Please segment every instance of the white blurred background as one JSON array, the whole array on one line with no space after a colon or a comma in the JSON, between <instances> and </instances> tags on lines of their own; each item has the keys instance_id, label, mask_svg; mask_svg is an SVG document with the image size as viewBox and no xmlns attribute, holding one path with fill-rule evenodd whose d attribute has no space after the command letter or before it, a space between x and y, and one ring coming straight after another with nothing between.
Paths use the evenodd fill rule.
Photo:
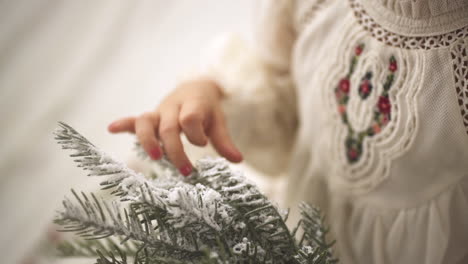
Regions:
<instances>
[{"instance_id":1,"label":"white blurred background","mask_svg":"<svg viewBox=\"0 0 468 264\"><path fill-rule=\"evenodd\" d=\"M38 263L33 257L37 254L54 214L62 198L71 188L82 189L92 184L81 170L77 169L65 152L58 147L53 140L52 132L59 120L67 122L104 150L123 160L131 160L134 138L128 135L111 136L106 131L107 123L118 117L137 114L155 108L160 100L174 87L182 74L199 63L200 53L213 37L227 31L234 31L249 36L253 22L253 1L249 0L171 0L0 0L0 240L1 264Z\"/></svg>"}]
</instances>

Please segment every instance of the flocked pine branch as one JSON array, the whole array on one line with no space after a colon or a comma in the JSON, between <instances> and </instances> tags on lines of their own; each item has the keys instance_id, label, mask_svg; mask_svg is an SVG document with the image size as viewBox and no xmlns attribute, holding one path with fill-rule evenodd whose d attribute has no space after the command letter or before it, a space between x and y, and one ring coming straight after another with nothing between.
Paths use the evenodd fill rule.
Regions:
<instances>
[{"instance_id":1,"label":"flocked pine branch","mask_svg":"<svg viewBox=\"0 0 468 264\"><path fill-rule=\"evenodd\" d=\"M199 181L218 191L223 195L225 202L235 208L242 220L246 225L247 230L254 231L247 233L252 236L246 237L251 241L260 246L258 249L267 250L269 257L277 260L281 259L287 261L297 250L293 238L288 229L282 216L274 205L260 192L256 186L248 182L240 173L236 173L231 170L224 159L217 159L211 160L209 159L199 163Z\"/></svg>"},{"instance_id":2,"label":"flocked pine branch","mask_svg":"<svg viewBox=\"0 0 468 264\"><path fill-rule=\"evenodd\" d=\"M301 212L302 218L301 225L304 232L303 237L299 243L301 246L304 244L313 248L321 248L325 249L326 256L330 263L336 263L339 261L335 258L333 258L332 248L335 242L336 241L327 242L327 235L329 232L329 228L325 224L325 216L323 216L319 208L310 205L306 203L302 202L299 206Z\"/></svg>"},{"instance_id":3,"label":"flocked pine branch","mask_svg":"<svg viewBox=\"0 0 468 264\"><path fill-rule=\"evenodd\" d=\"M65 240L60 242L57 247L57 255L63 257L75 256L76 257L99 257L97 251L104 252L111 252L115 250L121 251L128 255L135 255L137 252L140 245L133 241L129 241L123 244L110 237L108 238L88 240L79 237L69 240Z\"/></svg>"},{"instance_id":4,"label":"flocked pine branch","mask_svg":"<svg viewBox=\"0 0 468 264\"><path fill-rule=\"evenodd\" d=\"M63 208L57 215L56 222L62 226L64 231L73 231L87 240L120 240L121 246L111 242L104 245L85 243L69 245L69 255L95 251L98 263L290 263L335 263L331 249L333 243L326 243L325 237L328 231L318 209L305 204L301 204L302 219L297 227L302 229L304 234L300 240L295 239L296 230L290 232L285 224L287 216L280 212L258 189L254 184L248 182L242 174L232 170L224 159L203 159L198 161L195 172L189 177L183 178L166 159L159 163L164 170L154 179L150 179L130 169L123 163L102 152L70 126L59 122L60 128L55 132L57 141L63 148L73 150L72 156L79 166L88 171L90 176L104 176L101 184L104 189L110 189L115 198L105 200L94 195L72 192L74 199L64 199Z\"/></svg>"},{"instance_id":5,"label":"flocked pine branch","mask_svg":"<svg viewBox=\"0 0 468 264\"><path fill-rule=\"evenodd\" d=\"M77 166L89 171L88 176L108 176L105 181L100 182L104 189L116 188L122 180L126 178L131 178L135 180L140 180L144 178L141 174L137 173L130 169L124 164L118 161L106 153L102 152L84 137L71 127L63 122L59 122L60 129L55 130L55 138L62 147L64 149L69 149L74 151L70 156L79 164Z\"/></svg>"}]
</instances>

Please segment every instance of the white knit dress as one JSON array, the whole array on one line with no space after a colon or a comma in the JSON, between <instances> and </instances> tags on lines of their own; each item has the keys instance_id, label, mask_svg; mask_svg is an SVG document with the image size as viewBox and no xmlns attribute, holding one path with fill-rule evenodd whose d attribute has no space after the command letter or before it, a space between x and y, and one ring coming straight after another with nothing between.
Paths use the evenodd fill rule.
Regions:
<instances>
[{"instance_id":1,"label":"white knit dress","mask_svg":"<svg viewBox=\"0 0 468 264\"><path fill-rule=\"evenodd\" d=\"M250 163L269 174L285 171L289 179L284 204L292 208L302 199L320 206L326 213L341 264L420 263L427 264L468 263L468 1L416 0L360 0L296 1L274 0L263 2L260 8L258 37L252 49L237 37L227 36L217 43L204 72L219 82L228 95L226 113L236 142Z\"/></svg>"}]
</instances>

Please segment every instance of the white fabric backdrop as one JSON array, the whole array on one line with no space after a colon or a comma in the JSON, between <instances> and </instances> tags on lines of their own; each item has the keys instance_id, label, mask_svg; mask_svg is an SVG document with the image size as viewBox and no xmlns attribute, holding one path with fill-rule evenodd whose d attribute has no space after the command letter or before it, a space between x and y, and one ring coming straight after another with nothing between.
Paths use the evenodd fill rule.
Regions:
<instances>
[{"instance_id":1,"label":"white fabric backdrop","mask_svg":"<svg viewBox=\"0 0 468 264\"><path fill-rule=\"evenodd\" d=\"M224 31L248 32L253 18L251 1L208 0L202 1L125 0L115 1L73 0L11 1L0 1L0 213L0 255L4 264L17 263L34 248L36 242L46 230L62 197L71 187L82 188L93 185L55 143L51 134L59 119L72 125L104 150L111 152L122 159L126 159L130 156L133 140L131 136L110 136L106 131L106 126L112 119L124 115L135 114L154 108L158 102L175 84L180 74L197 63L200 51L211 38Z\"/></svg>"}]
</instances>

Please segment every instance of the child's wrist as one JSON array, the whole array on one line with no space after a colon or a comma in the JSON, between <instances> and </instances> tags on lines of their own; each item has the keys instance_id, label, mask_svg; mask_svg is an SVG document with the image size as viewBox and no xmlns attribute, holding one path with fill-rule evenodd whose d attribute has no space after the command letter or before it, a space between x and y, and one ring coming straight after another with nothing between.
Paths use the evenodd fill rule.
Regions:
<instances>
[{"instance_id":1,"label":"child's wrist","mask_svg":"<svg viewBox=\"0 0 468 264\"><path fill-rule=\"evenodd\" d=\"M198 76L198 77L190 79L188 79L184 81L180 84L181 86L190 85L194 85L200 87L210 87L214 91L217 98L222 99L226 97L226 93L225 92L219 83L209 76Z\"/></svg>"}]
</instances>

